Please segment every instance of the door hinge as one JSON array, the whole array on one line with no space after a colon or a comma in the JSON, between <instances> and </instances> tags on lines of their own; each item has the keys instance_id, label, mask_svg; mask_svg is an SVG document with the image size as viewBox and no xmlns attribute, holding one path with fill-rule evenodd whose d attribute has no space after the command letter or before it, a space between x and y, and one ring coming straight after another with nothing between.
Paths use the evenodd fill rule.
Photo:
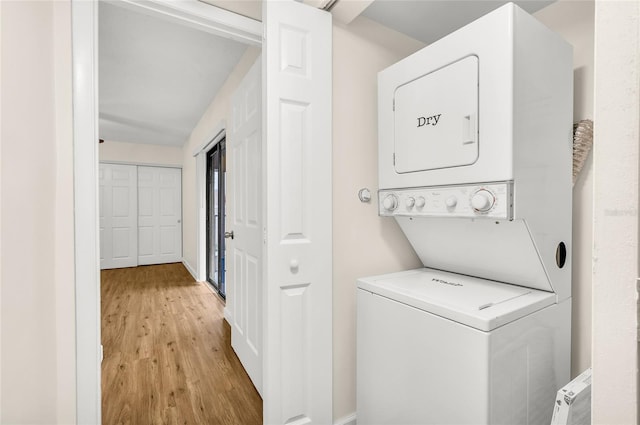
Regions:
<instances>
[{"instance_id":1,"label":"door hinge","mask_svg":"<svg viewBox=\"0 0 640 425\"><path fill-rule=\"evenodd\" d=\"M393 160L393 165L395 166L396 164L396 160L395 153L392 154Z\"/></svg>"}]
</instances>

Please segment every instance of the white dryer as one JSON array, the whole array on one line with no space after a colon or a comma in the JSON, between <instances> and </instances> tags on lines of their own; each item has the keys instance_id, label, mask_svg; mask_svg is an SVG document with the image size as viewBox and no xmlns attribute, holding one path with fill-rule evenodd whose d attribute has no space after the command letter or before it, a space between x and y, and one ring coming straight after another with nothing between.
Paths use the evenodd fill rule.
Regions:
<instances>
[{"instance_id":1,"label":"white dryer","mask_svg":"<svg viewBox=\"0 0 640 425\"><path fill-rule=\"evenodd\" d=\"M572 93L572 48L565 41L514 4L506 5L380 72L378 82L379 132L379 215L395 218L423 263L423 269L359 279L357 283L357 424L549 424L556 391L569 381L570 374Z\"/></svg>"}]
</instances>

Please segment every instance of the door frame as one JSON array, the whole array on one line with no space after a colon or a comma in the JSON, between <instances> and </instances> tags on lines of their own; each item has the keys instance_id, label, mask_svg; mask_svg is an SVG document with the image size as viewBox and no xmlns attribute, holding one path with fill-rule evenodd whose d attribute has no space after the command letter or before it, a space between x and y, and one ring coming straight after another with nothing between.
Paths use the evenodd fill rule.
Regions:
<instances>
[{"instance_id":1,"label":"door frame","mask_svg":"<svg viewBox=\"0 0 640 425\"><path fill-rule=\"evenodd\" d=\"M74 161L74 233L75 252L76 374L76 422L82 424L101 424L101 371L102 349L100 342L100 287L98 197L98 1L71 0L72 17L73 119ZM153 0L144 2L135 0L120 0L122 5L146 14L182 23L207 32L257 46L262 45L262 24L254 20L207 4L195 2L179 2L168 0Z\"/></svg>"},{"instance_id":2,"label":"door frame","mask_svg":"<svg viewBox=\"0 0 640 425\"><path fill-rule=\"evenodd\" d=\"M223 120L214 127L209 136L204 139L202 145L193 151L192 155L196 161L196 204L197 209L196 232L197 232L196 239L197 246L196 255L195 276L193 277L198 281L206 281L206 240L204 232L206 227L206 154L212 149L221 141L226 138L226 122Z\"/></svg>"},{"instance_id":3,"label":"door frame","mask_svg":"<svg viewBox=\"0 0 640 425\"><path fill-rule=\"evenodd\" d=\"M225 203L226 195L226 164L224 165L225 171L222 170L223 163L226 163L226 138L222 138L219 142L214 144L205 154L205 217L205 226L206 242L205 246L206 258L205 268L206 272L205 280L212 286L221 298L226 299L226 293L224 281L225 269L224 265L225 251L226 207ZM215 184L211 179L209 158L217 154L218 156L218 162L220 166L218 181L217 195L218 215L219 219L213 224L211 220L211 212L209 209L211 205L211 186ZM218 227L217 237L218 249L218 257L217 261L218 273L218 282L213 282L210 278L211 276L210 251L215 248L211 243L211 226ZM221 220L222 226L219 225Z\"/></svg>"}]
</instances>

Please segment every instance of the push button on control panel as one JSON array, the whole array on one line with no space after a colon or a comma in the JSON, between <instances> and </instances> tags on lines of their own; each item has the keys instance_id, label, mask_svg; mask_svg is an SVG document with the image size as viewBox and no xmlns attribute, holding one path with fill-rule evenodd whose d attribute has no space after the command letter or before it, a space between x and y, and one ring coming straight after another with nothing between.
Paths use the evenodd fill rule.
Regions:
<instances>
[{"instance_id":1,"label":"push button on control panel","mask_svg":"<svg viewBox=\"0 0 640 425\"><path fill-rule=\"evenodd\" d=\"M446 199L445 203L448 209L449 208L454 208L457 204L457 198L454 196L450 196Z\"/></svg>"}]
</instances>

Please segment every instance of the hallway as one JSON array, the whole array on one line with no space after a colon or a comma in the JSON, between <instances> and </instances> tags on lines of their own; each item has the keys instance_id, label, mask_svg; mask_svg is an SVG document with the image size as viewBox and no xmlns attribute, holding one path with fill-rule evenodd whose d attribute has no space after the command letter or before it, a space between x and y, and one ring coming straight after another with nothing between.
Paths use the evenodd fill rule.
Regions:
<instances>
[{"instance_id":1,"label":"hallway","mask_svg":"<svg viewBox=\"0 0 640 425\"><path fill-rule=\"evenodd\" d=\"M230 326L224 321L222 301L204 284L196 283L181 263L172 264L108 270L101 271L102 321L102 342L104 346L104 359L102 365L102 417L104 425L121 424L262 424L262 401L230 346Z\"/></svg>"}]
</instances>

